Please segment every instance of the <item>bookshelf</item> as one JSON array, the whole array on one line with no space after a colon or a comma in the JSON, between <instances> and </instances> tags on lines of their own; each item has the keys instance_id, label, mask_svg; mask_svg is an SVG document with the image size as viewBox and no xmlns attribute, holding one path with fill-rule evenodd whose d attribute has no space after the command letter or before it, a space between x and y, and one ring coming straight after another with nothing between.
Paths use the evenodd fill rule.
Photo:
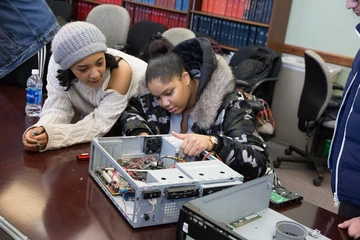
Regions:
<instances>
[{"instance_id":1,"label":"bookshelf","mask_svg":"<svg viewBox=\"0 0 360 240\"><path fill-rule=\"evenodd\" d=\"M189 28L190 22L190 17L189 12L192 5L192 0L78 0L73 2L74 14L73 14L77 20L85 21L86 17L92 8L100 4L114 4L119 5L125 7L128 11L130 15L131 19L131 25L139 21L143 20L147 20L161 23L168 28L179 27Z\"/></svg>"},{"instance_id":2,"label":"bookshelf","mask_svg":"<svg viewBox=\"0 0 360 240\"><path fill-rule=\"evenodd\" d=\"M128 10L131 17L131 24L141 20L148 20L161 23L168 28L177 27L183 27L188 28L196 32L201 32L205 33L217 41L224 50L237 51L238 48L249 45L263 45L281 53L284 44L291 6L293 0L186 0L78 0L73 2L74 10L78 20L85 20L88 13L92 8L99 4L111 3L123 6ZM243 9L242 16L239 15L241 3L245 4ZM247 41L244 41L244 31L248 31ZM212 9L207 8L213 3ZM245 18L246 10L248 15ZM188 3L183 6L183 2Z\"/></svg>"},{"instance_id":3,"label":"bookshelf","mask_svg":"<svg viewBox=\"0 0 360 240\"><path fill-rule=\"evenodd\" d=\"M194 0L190 14L190 24L189 28L194 31L205 33L217 41L223 49L234 51L244 46L251 45L263 45L273 49L281 53L284 44L287 26L291 8L292 0L229 0L225 1L211 0ZM239 5L225 6L219 6L224 2L227 4L233 4L237 3ZM240 7L241 1L244 4L241 12ZM212 5L219 4L215 7L208 7ZM251 6L254 9L251 11ZM246 41L244 36L246 36Z\"/></svg>"},{"instance_id":4,"label":"bookshelf","mask_svg":"<svg viewBox=\"0 0 360 240\"><path fill-rule=\"evenodd\" d=\"M123 1L121 0L76 0L72 2L73 8L73 18L74 18L81 21L85 21L86 18L89 12L96 6L102 4L113 4L123 6Z\"/></svg>"},{"instance_id":5,"label":"bookshelf","mask_svg":"<svg viewBox=\"0 0 360 240\"><path fill-rule=\"evenodd\" d=\"M189 14L191 5L193 0L124 0L124 6L128 11L131 17L131 24L135 23L142 20L147 20L160 23L168 28L179 27L189 28L190 24L190 16Z\"/></svg>"}]
</instances>

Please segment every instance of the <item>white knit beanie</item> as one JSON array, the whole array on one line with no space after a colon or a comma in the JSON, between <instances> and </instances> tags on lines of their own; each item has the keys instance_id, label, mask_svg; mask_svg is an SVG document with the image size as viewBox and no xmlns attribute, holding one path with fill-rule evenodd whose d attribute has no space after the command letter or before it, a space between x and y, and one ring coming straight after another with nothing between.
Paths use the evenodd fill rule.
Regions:
<instances>
[{"instance_id":1,"label":"white knit beanie","mask_svg":"<svg viewBox=\"0 0 360 240\"><path fill-rule=\"evenodd\" d=\"M60 64L62 70L66 70L70 68L73 64L93 54L100 52L106 52L107 48L106 43L106 39L102 32L94 25L86 22L77 21L69 23L63 26L55 36L52 42L51 49L56 63Z\"/></svg>"}]
</instances>

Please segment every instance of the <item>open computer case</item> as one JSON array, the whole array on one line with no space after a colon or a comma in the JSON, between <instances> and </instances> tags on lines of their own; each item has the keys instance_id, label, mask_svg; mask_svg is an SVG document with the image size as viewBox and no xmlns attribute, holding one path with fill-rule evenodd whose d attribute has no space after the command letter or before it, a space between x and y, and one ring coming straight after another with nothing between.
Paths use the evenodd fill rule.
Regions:
<instances>
[{"instance_id":1,"label":"open computer case","mask_svg":"<svg viewBox=\"0 0 360 240\"><path fill-rule=\"evenodd\" d=\"M156 135L154 136L112 137L94 138L91 143L89 173L116 207L119 212L125 217L132 227L136 228L178 222L180 210L183 204L200 197L208 195L229 187L243 184L243 176L232 169L214 156L210 155L203 161L195 161L191 158L182 157L181 148L182 141L170 135Z\"/></svg>"}]
</instances>

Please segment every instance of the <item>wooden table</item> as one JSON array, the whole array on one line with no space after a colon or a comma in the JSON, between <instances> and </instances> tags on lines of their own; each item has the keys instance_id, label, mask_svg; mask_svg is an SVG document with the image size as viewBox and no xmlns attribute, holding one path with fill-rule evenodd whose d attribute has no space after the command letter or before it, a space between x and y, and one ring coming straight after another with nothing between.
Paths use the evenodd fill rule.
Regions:
<instances>
[{"instance_id":1,"label":"wooden table","mask_svg":"<svg viewBox=\"0 0 360 240\"><path fill-rule=\"evenodd\" d=\"M24 113L25 103L25 90L0 82L0 124L1 128L0 149L0 214L20 231L32 240L53 239L69 240L74 239L115 239L150 240L175 239L176 224L172 224L138 229L133 229L108 199L88 173L88 163L79 163L75 160L77 154L89 151L90 144L82 144L58 150L41 153L33 153L25 151L21 139L24 130L32 124L32 120L26 118ZM337 228L337 224L344 220L335 214L304 201L304 202L277 210L283 214L313 229L318 229L329 238L338 240L349 239L346 232Z\"/></svg>"}]
</instances>

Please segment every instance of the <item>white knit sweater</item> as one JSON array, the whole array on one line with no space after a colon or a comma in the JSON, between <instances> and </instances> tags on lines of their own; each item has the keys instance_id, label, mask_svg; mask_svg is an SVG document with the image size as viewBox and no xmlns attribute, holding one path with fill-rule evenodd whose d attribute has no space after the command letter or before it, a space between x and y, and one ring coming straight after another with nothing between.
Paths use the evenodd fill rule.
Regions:
<instances>
[{"instance_id":1,"label":"white knit sweater","mask_svg":"<svg viewBox=\"0 0 360 240\"><path fill-rule=\"evenodd\" d=\"M90 87L79 81L72 86L69 91L64 91L65 88L59 85L59 81L56 77L57 71L61 67L55 63L53 57L50 58L48 69L47 84L48 97L45 102L40 116L40 120L33 126L43 126L48 134L48 142L46 147L43 151L60 148L80 143L88 142L95 137L100 137L104 135L110 130L126 107L130 98L138 94L138 91L142 91L145 85L145 73L147 65L144 61L122 52L114 49L108 49L107 53L121 57L132 67L132 77L130 87L126 95L122 95L116 91L111 89L106 89L110 79L110 71L108 68L104 75L104 83L98 88ZM74 113L74 108L80 111L84 117L76 123L71 123Z\"/></svg>"}]
</instances>

